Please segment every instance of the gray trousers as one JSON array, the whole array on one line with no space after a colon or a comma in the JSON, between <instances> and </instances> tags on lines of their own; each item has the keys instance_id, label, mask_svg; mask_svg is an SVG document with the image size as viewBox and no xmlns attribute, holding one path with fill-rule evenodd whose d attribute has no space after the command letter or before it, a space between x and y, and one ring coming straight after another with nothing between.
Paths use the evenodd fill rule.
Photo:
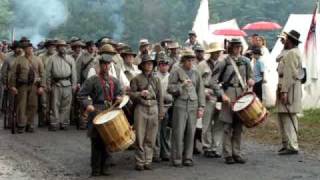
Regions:
<instances>
[{"instance_id":1,"label":"gray trousers","mask_svg":"<svg viewBox=\"0 0 320 180\"><path fill-rule=\"evenodd\" d=\"M223 156L226 157L237 156L241 156L241 145L242 133L243 129L241 120L235 115L234 114L235 120L231 123L225 123L224 121L224 129L223 148Z\"/></svg>"},{"instance_id":2,"label":"gray trousers","mask_svg":"<svg viewBox=\"0 0 320 180\"><path fill-rule=\"evenodd\" d=\"M154 150L154 157L163 158L169 158L170 156L170 152L171 148L170 144L171 136L171 129L172 128L168 127L169 120L171 117L171 116L167 111L164 118L161 122L160 122L158 130L156 142Z\"/></svg>"},{"instance_id":3,"label":"gray trousers","mask_svg":"<svg viewBox=\"0 0 320 180\"><path fill-rule=\"evenodd\" d=\"M70 123L70 112L72 100L72 87L70 86L66 87L62 87L54 85L52 91L52 98L51 105L53 113L52 114L50 120L50 125L54 127L57 127L59 124L64 127L69 125Z\"/></svg>"},{"instance_id":4,"label":"gray trousers","mask_svg":"<svg viewBox=\"0 0 320 180\"><path fill-rule=\"evenodd\" d=\"M172 162L175 164L180 164L186 160L193 160L193 154L194 138L196 126L197 116L197 103L188 101L177 100L173 108L172 127L172 147L171 152Z\"/></svg>"},{"instance_id":5,"label":"gray trousers","mask_svg":"<svg viewBox=\"0 0 320 180\"><path fill-rule=\"evenodd\" d=\"M148 106L138 105L135 107L134 114L134 125L136 132L136 149L135 156L136 164L141 166L152 163L153 153L153 149L155 145L156 137L158 130L159 119L158 114L158 107L157 105L153 106Z\"/></svg>"},{"instance_id":6,"label":"gray trousers","mask_svg":"<svg viewBox=\"0 0 320 180\"><path fill-rule=\"evenodd\" d=\"M223 133L223 122L218 120L219 116L219 111L215 110L215 107L216 103L214 102L208 101L207 100L205 109L204 116L202 119L202 142L203 150L206 151L212 151L216 152L218 148L221 144Z\"/></svg>"},{"instance_id":7,"label":"gray trousers","mask_svg":"<svg viewBox=\"0 0 320 180\"><path fill-rule=\"evenodd\" d=\"M289 114L285 113L278 113L278 119L282 141L283 147L288 149L291 150L299 150L298 140L297 137L297 133L295 132L294 125L298 131L298 122L296 114L292 114L291 117L292 115L294 126L292 123L290 119Z\"/></svg>"}]
</instances>

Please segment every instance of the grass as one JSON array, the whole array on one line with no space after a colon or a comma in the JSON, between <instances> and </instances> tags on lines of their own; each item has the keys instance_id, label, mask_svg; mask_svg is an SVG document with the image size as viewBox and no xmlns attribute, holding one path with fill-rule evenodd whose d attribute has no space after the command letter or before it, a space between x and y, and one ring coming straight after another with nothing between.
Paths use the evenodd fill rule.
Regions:
<instances>
[{"instance_id":1,"label":"grass","mask_svg":"<svg viewBox=\"0 0 320 180\"><path fill-rule=\"evenodd\" d=\"M303 116L299 118L299 132L298 136L300 148L305 151L317 154L319 154L320 150L320 109L312 109L304 111ZM261 143L278 144L280 145L281 139L278 127L277 117L274 109L270 109L270 114L267 120L259 126L252 129L248 129L246 134L248 138L253 138L257 141Z\"/></svg>"}]
</instances>

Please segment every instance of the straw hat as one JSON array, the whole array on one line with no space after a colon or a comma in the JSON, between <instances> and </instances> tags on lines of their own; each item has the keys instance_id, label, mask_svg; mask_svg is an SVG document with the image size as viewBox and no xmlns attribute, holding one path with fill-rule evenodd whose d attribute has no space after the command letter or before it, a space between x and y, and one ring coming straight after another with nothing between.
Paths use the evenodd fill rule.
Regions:
<instances>
[{"instance_id":1,"label":"straw hat","mask_svg":"<svg viewBox=\"0 0 320 180\"><path fill-rule=\"evenodd\" d=\"M106 44L102 46L99 50L99 54L116 54L117 52L113 46L109 44Z\"/></svg>"},{"instance_id":2,"label":"straw hat","mask_svg":"<svg viewBox=\"0 0 320 180\"><path fill-rule=\"evenodd\" d=\"M185 48L187 49L183 49L181 52L181 60L185 58L195 58L196 56L193 50L189 48Z\"/></svg>"},{"instance_id":3,"label":"straw hat","mask_svg":"<svg viewBox=\"0 0 320 180\"><path fill-rule=\"evenodd\" d=\"M168 44L168 49L176 49L180 48L180 46L178 42L173 42Z\"/></svg>"},{"instance_id":4,"label":"straw hat","mask_svg":"<svg viewBox=\"0 0 320 180\"><path fill-rule=\"evenodd\" d=\"M225 50L221 45L221 44L217 42L212 42L214 43L210 43L208 49L207 48L206 53L211 53L220 51L224 51Z\"/></svg>"}]
</instances>

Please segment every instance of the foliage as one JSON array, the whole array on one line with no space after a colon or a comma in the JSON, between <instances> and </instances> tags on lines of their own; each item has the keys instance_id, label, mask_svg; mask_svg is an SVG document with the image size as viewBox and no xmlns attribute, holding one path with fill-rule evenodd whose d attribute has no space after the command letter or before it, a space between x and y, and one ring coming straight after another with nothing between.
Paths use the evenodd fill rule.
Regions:
<instances>
[{"instance_id":1,"label":"foliage","mask_svg":"<svg viewBox=\"0 0 320 180\"><path fill-rule=\"evenodd\" d=\"M193 20L194 20L201 0L104 0L63 0L69 11L68 20L59 27L51 30L49 36L54 37L69 38L73 36L79 36L87 40L92 39L97 39L102 36L108 36L115 37L136 47L140 38L147 38L154 42L160 41L165 38L172 38L182 42L187 38L186 34L192 27ZM290 13L311 13L314 5L314 1L288 0L261 0L257 1L247 0L209 0L210 10L210 23L214 23L231 19L236 18L241 27L248 23L261 20L274 21L284 25ZM11 11L8 0L0 0L0 35L5 35L4 32L8 31L9 27L8 21L11 15ZM268 33L262 32L269 40L273 41L277 32L270 32ZM248 32L250 34L255 32Z\"/></svg>"},{"instance_id":2,"label":"foliage","mask_svg":"<svg viewBox=\"0 0 320 180\"><path fill-rule=\"evenodd\" d=\"M0 0L0 37L8 37L10 36L10 32L9 23L12 13L10 9L10 5L9 0Z\"/></svg>"}]
</instances>

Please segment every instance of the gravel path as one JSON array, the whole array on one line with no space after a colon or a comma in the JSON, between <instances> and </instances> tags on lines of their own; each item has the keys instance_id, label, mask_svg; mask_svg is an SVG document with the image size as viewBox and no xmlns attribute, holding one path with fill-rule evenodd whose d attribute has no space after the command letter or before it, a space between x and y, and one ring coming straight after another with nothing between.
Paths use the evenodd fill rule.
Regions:
<instances>
[{"instance_id":1,"label":"gravel path","mask_svg":"<svg viewBox=\"0 0 320 180\"><path fill-rule=\"evenodd\" d=\"M225 165L222 159L207 159L202 156L196 156L195 161L195 166L186 168L173 168L168 162L156 164L153 171L148 171L138 172L133 170L134 164L133 151L127 151L120 153L114 154L114 158L116 165L111 169L112 175L108 177L101 177L96 179L103 179L120 180L124 179L141 180L161 179L168 180L223 180L281 180L320 180L320 158L302 153L295 156L279 156L275 153L279 147L259 144L246 140L243 146L243 152L248 161L246 165ZM90 172L89 162L90 152L90 147L89 140L86 136L86 132L73 129L67 131L49 132L45 129L36 129L36 133L28 134L11 135L9 131L0 129L0 180L4 180L55 179L59 180L68 179L88 179Z\"/></svg>"}]
</instances>

